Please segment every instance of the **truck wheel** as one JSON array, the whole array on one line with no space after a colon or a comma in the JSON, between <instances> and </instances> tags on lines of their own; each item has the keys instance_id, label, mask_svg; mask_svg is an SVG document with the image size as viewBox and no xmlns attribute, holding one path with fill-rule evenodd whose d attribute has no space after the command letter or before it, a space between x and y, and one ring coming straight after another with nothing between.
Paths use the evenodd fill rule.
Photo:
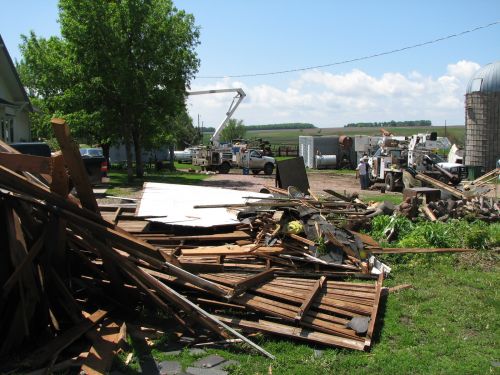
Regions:
<instances>
[{"instance_id":1,"label":"truck wheel","mask_svg":"<svg viewBox=\"0 0 500 375\"><path fill-rule=\"evenodd\" d=\"M274 165L272 163L269 163L265 164L264 168L264 172L266 175L270 175L272 174L274 169Z\"/></svg>"},{"instance_id":2,"label":"truck wheel","mask_svg":"<svg viewBox=\"0 0 500 375\"><path fill-rule=\"evenodd\" d=\"M255 175L259 174L260 170L256 169L254 169L253 168L252 173Z\"/></svg>"},{"instance_id":3,"label":"truck wheel","mask_svg":"<svg viewBox=\"0 0 500 375\"><path fill-rule=\"evenodd\" d=\"M385 178L386 191L395 191L394 177L392 173L388 173Z\"/></svg>"},{"instance_id":4,"label":"truck wheel","mask_svg":"<svg viewBox=\"0 0 500 375\"><path fill-rule=\"evenodd\" d=\"M228 174L230 170L230 165L227 163L222 163L219 167L218 169L220 174Z\"/></svg>"}]
</instances>

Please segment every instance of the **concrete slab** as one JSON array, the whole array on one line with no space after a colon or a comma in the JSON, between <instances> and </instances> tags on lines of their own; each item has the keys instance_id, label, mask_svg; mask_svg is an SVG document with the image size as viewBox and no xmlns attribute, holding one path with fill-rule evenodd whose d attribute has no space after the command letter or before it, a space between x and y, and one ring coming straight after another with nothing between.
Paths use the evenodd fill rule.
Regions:
<instances>
[{"instance_id":1,"label":"concrete slab","mask_svg":"<svg viewBox=\"0 0 500 375\"><path fill-rule=\"evenodd\" d=\"M240 362L233 360L228 360L226 361L221 363L213 367L212 369L219 370L224 370L228 368L230 366L235 365L239 365L240 363Z\"/></svg>"},{"instance_id":2,"label":"concrete slab","mask_svg":"<svg viewBox=\"0 0 500 375\"><path fill-rule=\"evenodd\" d=\"M203 368L191 367L186 368L186 373L192 375L226 375L229 373L226 371L213 369Z\"/></svg>"},{"instance_id":3,"label":"concrete slab","mask_svg":"<svg viewBox=\"0 0 500 375\"><path fill-rule=\"evenodd\" d=\"M182 366L180 362L176 361L163 361L158 364L158 367L160 375L177 375L182 373Z\"/></svg>"},{"instance_id":4,"label":"concrete slab","mask_svg":"<svg viewBox=\"0 0 500 375\"><path fill-rule=\"evenodd\" d=\"M211 368L221 363L226 361L226 359L218 355L210 355L208 356L200 359L192 364L193 367L204 368Z\"/></svg>"},{"instance_id":5,"label":"concrete slab","mask_svg":"<svg viewBox=\"0 0 500 375\"><path fill-rule=\"evenodd\" d=\"M190 354L193 355L201 355L206 354L206 351L204 349L198 348L190 348L189 351Z\"/></svg>"}]
</instances>

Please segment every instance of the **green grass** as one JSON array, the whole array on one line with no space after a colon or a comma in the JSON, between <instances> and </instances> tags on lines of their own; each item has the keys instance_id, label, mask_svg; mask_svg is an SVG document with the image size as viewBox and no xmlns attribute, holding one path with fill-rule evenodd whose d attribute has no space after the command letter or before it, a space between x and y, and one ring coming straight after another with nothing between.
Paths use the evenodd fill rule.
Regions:
<instances>
[{"instance_id":1,"label":"green grass","mask_svg":"<svg viewBox=\"0 0 500 375\"><path fill-rule=\"evenodd\" d=\"M380 202L387 201L391 202L395 205L399 205L402 202L403 198L402 194L395 194L385 193L387 194L373 195L361 195L360 198L363 202Z\"/></svg>"},{"instance_id":2,"label":"green grass","mask_svg":"<svg viewBox=\"0 0 500 375\"><path fill-rule=\"evenodd\" d=\"M126 171L119 170L121 171L113 171L108 173L110 188L105 192L109 195L124 196L132 194L142 189L144 182L153 182L177 184L195 185L208 177L208 175L199 173L181 172L180 171L170 172L166 171L156 172L147 171L143 178L135 178L132 182L128 182ZM182 164L180 165L187 169L188 164Z\"/></svg>"},{"instance_id":3,"label":"green grass","mask_svg":"<svg viewBox=\"0 0 500 375\"><path fill-rule=\"evenodd\" d=\"M276 360L272 361L236 346L226 350L208 350L208 353L218 354L228 359L238 360L240 364L231 370L230 374L268 374L271 367L273 375L304 374L476 374L496 373L490 363L500 360L500 349L497 341L500 336L498 314L500 307L497 287L500 281L498 265L498 255L479 251L471 262L470 255L441 255L434 257L431 265L417 267L401 264L395 266L391 278L385 281L385 286L393 286L406 283L412 284L414 288L389 295L382 299L374 342L370 352L361 352L327 347L322 357L314 358L313 347L302 343L281 338L253 337L254 341L276 356ZM151 352L157 360L179 360L185 368L198 358L184 352L179 356L165 356L160 345ZM137 374L133 369L125 370L119 366L126 374ZM386 256L386 261L391 264L391 256ZM430 254L421 254L422 258Z\"/></svg>"}]
</instances>

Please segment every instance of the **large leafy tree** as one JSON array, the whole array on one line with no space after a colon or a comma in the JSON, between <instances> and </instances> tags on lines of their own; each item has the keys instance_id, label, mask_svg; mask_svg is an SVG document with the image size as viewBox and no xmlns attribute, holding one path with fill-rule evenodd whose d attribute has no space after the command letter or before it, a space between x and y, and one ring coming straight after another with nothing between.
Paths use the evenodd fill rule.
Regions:
<instances>
[{"instance_id":1,"label":"large leafy tree","mask_svg":"<svg viewBox=\"0 0 500 375\"><path fill-rule=\"evenodd\" d=\"M235 139L243 139L246 133L246 128L242 120L233 119L229 119L226 127L222 130L220 138L222 142L223 141L229 142Z\"/></svg>"},{"instance_id":2,"label":"large leafy tree","mask_svg":"<svg viewBox=\"0 0 500 375\"><path fill-rule=\"evenodd\" d=\"M67 118L72 120L81 134L90 135L104 145L123 142L127 150L128 174L132 178L132 148L135 152L136 175L143 176L141 157L143 146L155 142L154 138L165 129L172 129L172 119L184 111L185 91L198 68L199 61L194 50L198 43L199 31L195 25L193 16L175 8L170 0L104 0L92 1L60 0L59 5L62 38L42 39L33 34L25 39L22 47L23 53L20 70L32 94L36 96L44 113L51 115L58 111Z\"/></svg>"}]
</instances>

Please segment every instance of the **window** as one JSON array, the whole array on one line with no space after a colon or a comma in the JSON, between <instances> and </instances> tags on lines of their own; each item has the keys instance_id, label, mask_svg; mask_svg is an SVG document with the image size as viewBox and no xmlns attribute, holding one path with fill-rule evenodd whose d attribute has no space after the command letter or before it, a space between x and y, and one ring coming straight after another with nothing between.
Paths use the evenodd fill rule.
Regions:
<instances>
[{"instance_id":1,"label":"window","mask_svg":"<svg viewBox=\"0 0 500 375\"><path fill-rule=\"evenodd\" d=\"M481 91L481 88L483 79L481 78L477 78L473 80L471 86L471 92L476 92Z\"/></svg>"}]
</instances>

